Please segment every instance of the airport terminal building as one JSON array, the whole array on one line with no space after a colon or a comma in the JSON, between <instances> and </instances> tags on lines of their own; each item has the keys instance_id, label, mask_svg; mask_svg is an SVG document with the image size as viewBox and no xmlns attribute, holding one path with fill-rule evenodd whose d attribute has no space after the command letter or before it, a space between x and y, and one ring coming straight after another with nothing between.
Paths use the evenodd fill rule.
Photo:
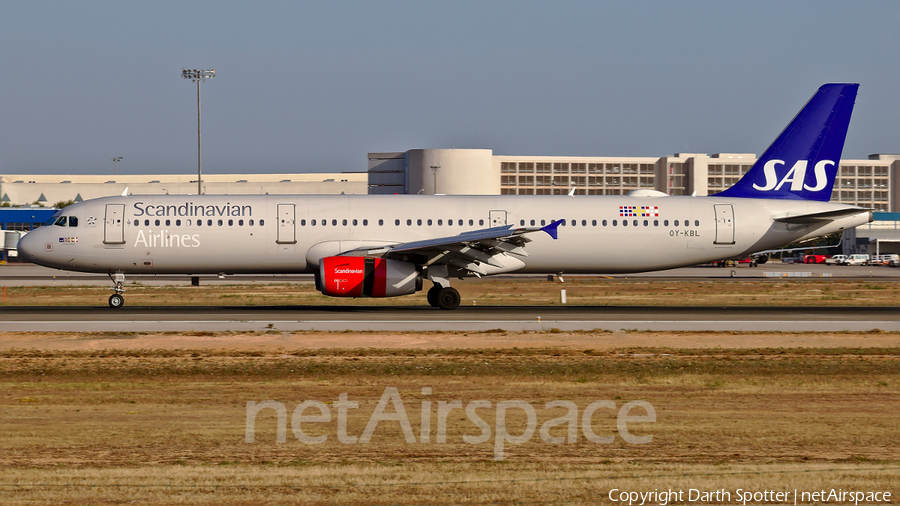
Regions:
<instances>
[{"instance_id":1,"label":"airport terminal building","mask_svg":"<svg viewBox=\"0 0 900 506\"><path fill-rule=\"evenodd\" d=\"M576 195L623 195L633 190L650 189L673 195L712 195L732 186L756 162L756 155L727 153L712 154L682 153L660 157L568 157L495 155L489 149L417 149L404 152L382 153L369 153L368 176L368 193L377 194L480 194L555 195L566 194L574 188ZM864 160L842 159L831 201L853 204L883 212L900 212L900 155L874 154Z\"/></svg>"}]
</instances>

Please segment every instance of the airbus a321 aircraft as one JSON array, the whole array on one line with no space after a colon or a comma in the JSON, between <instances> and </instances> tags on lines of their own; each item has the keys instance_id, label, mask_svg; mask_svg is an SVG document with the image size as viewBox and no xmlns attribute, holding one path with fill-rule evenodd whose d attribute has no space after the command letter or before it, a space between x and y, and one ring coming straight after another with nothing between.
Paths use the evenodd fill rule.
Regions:
<instances>
[{"instance_id":1,"label":"airbus a321 aircraft","mask_svg":"<svg viewBox=\"0 0 900 506\"><path fill-rule=\"evenodd\" d=\"M62 208L46 225L25 235L17 245L21 256L40 265L74 271L108 273L115 286L108 305L121 308L126 274L227 274L314 273L318 291L333 297L392 297L421 291L425 279L434 284L427 293L428 304L443 309L457 309L461 297L449 279L505 273L586 274L639 272L674 268L751 254L867 223L873 218L870 209L829 202L859 84L827 84L821 87L742 179L725 191L709 197L670 196L654 190L636 190L625 196L284 195L133 195L94 199Z\"/></svg>"}]
</instances>

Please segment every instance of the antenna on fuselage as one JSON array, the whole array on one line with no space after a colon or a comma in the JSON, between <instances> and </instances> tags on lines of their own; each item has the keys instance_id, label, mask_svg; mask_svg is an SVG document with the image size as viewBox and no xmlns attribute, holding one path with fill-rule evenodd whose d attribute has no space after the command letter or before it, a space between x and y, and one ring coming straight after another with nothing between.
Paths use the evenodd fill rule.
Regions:
<instances>
[{"instance_id":1,"label":"antenna on fuselage","mask_svg":"<svg viewBox=\"0 0 900 506\"><path fill-rule=\"evenodd\" d=\"M125 197L126 195L127 197L128 187L125 187L125 188L121 195L121 196Z\"/></svg>"}]
</instances>

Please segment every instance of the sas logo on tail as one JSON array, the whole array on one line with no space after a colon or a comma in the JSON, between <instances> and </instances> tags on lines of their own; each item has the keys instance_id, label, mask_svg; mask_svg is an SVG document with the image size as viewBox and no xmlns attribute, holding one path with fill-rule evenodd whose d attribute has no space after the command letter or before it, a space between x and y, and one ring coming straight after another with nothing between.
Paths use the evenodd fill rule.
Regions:
<instances>
[{"instance_id":1,"label":"sas logo on tail","mask_svg":"<svg viewBox=\"0 0 900 506\"><path fill-rule=\"evenodd\" d=\"M754 183L753 188L759 191L779 191L785 183L790 183L790 191L794 192L804 190L815 192L821 191L826 188L827 184L826 167L835 165L834 161L826 160L822 160L817 163L814 168L814 185L805 184L805 181L809 160L798 160L783 177L779 182L776 172L776 167L786 165L783 160L772 159L764 164L765 186L760 186Z\"/></svg>"}]
</instances>

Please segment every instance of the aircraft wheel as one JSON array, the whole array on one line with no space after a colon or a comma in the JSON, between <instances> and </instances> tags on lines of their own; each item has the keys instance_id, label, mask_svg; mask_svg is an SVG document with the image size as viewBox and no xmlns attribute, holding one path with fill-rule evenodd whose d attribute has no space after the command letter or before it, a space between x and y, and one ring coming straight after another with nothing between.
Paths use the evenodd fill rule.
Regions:
<instances>
[{"instance_id":1,"label":"aircraft wheel","mask_svg":"<svg viewBox=\"0 0 900 506\"><path fill-rule=\"evenodd\" d=\"M458 308L461 300L459 292L455 288L449 287L444 287L439 290L437 299L438 307L445 310L452 310Z\"/></svg>"},{"instance_id":2,"label":"aircraft wheel","mask_svg":"<svg viewBox=\"0 0 900 506\"><path fill-rule=\"evenodd\" d=\"M109 299L109 306L112 308L121 308L124 304L124 297L119 294L112 294Z\"/></svg>"},{"instance_id":3,"label":"aircraft wheel","mask_svg":"<svg viewBox=\"0 0 900 506\"><path fill-rule=\"evenodd\" d=\"M428 290L426 298L428 302L431 307L438 307L438 299L439 293L441 289L441 285L435 284L432 288Z\"/></svg>"}]
</instances>

